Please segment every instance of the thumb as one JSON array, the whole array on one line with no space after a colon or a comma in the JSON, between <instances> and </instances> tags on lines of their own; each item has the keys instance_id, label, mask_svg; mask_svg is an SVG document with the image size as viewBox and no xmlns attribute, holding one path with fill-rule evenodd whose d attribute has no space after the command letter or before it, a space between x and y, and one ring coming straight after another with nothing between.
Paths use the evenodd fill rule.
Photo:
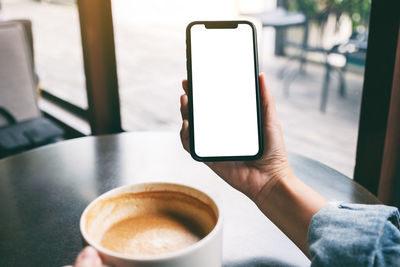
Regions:
<instances>
[{"instance_id":1,"label":"thumb","mask_svg":"<svg viewBox=\"0 0 400 267\"><path fill-rule=\"evenodd\" d=\"M267 126L271 123L275 123L279 121L278 120L275 105L273 96L269 89L267 88L265 76L262 72L261 74L259 74L260 89L261 103L261 112L263 120L263 124L265 128Z\"/></svg>"},{"instance_id":2,"label":"thumb","mask_svg":"<svg viewBox=\"0 0 400 267\"><path fill-rule=\"evenodd\" d=\"M88 246L82 251L81 251L76 260L74 267L102 267L102 263L101 259L99 255L95 249L89 246Z\"/></svg>"}]
</instances>

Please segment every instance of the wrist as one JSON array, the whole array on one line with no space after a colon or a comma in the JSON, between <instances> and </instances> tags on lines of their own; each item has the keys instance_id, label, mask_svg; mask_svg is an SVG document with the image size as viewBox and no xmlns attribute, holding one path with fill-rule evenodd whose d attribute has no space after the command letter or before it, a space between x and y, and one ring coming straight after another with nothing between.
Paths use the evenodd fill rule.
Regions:
<instances>
[{"instance_id":1,"label":"wrist","mask_svg":"<svg viewBox=\"0 0 400 267\"><path fill-rule=\"evenodd\" d=\"M266 211L270 210L274 210L278 207L283 207L282 204L287 204L293 207L297 207L304 211L307 211L309 219L317 212L326 205L328 204L328 201L322 196L310 187L304 183L289 169L288 173L262 189L257 196L255 202L259 208Z\"/></svg>"},{"instance_id":2,"label":"wrist","mask_svg":"<svg viewBox=\"0 0 400 267\"><path fill-rule=\"evenodd\" d=\"M308 256L307 241L307 237L308 229L312 216L329 203L327 200L299 179L290 170L290 174L282 177L272 186L261 191L257 198L256 204L265 215L279 228Z\"/></svg>"},{"instance_id":3,"label":"wrist","mask_svg":"<svg viewBox=\"0 0 400 267\"><path fill-rule=\"evenodd\" d=\"M292 171L290 167L287 167L286 169L274 175L269 174L267 178L267 182L262 186L255 196L253 200L256 204L256 205L260 207L266 204L274 204L270 203L269 199L273 198L280 195L290 187L293 182L293 180L298 179Z\"/></svg>"}]
</instances>

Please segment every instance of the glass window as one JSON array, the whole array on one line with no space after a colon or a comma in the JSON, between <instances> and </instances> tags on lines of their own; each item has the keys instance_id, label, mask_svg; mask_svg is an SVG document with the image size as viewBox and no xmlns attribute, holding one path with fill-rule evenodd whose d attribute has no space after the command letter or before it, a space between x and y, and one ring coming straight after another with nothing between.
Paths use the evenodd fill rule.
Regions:
<instances>
[{"instance_id":1,"label":"glass window","mask_svg":"<svg viewBox=\"0 0 400 267\"><path fill-rule=\"evenodd\" d=\"M275 53L263 57L263 67L269 79L269 83L276 99L278 112L283 126L285 138L288 150L305 155L320 161L351 177L354 171L360 110L367 43L370 6L370 0L346 1L334 1L299 0L282 2L280 7L305 16L308 31L307 42L303 43L305 26L289 27L280 35L276 33ZM301 65L301 58L305 58L305 64Z\"/></svg>"},{"instance_id":2,"label":"glass window","mask_svg":"<svg viewBox=\"0 0 400 267\"><path fill-rule=\"evenodd\" d=\"M84 71L78 11L76 3L71 0L54 0L44 1L22 0L2 0L2 4L1 15L3 20L20 19L27 19L31 20L33 33L35 61L36 71L39 77L39 87L60 98L66 101L83 108L87 108Z\"/></svg>"},{"instance_id":3,"label":"glass window","mask_svg":"<svg viewBox=\"0 0 400 267\"><path fill-rule=\"evenodd\" d=\"M217 1L207 0L203 1L197 0L170 0L166 1L158 0L139 1L135 0L112 0L117 61L121 106L122 122L124 130L167 130L178 129L181 124L179 110L179 97L183 92L181 88L181 81L186 77L185 30L187 24L193 20L200 19L233 18L236 13L234 2L229 0Z\"/></svg>"},{"instance_id":4,"label":"glass window","mask_svg":"<svg viewBox=\"0 0 400 267\"><path fill-rule=\"evenodd\" d=\"M288 150L320 161L351 177L354 169L359 115L362 90L368 19L370 0L346 1L327 0L323 1L310 0L286 1L263 0L257 1L229 0L220 1L204 0L150 0L146 1L132 0L113 0L113 10L122 117L124 130L179 130L181 123L179 108L179 97L182 93L181 80L186 77L185 59L185 29L187 24L193 20L224 19L251 19L259 29L260 68L266 75L269 87L273 92L281 121ZM279 28L279 23L296 20L303 18L304 22ZM263 18L275 19L262 27ZM303 42L306 24L308 28L307 42ZM324 86L329 89L324 99Z\"/></svg>"},{"instance_id":5,"label":"glass window","mask_svg":"<svg viewBox=\"0 0 400 267\"><path fill-rule=\"evenodd\" d=\"M354 169L358 127L367 41L370 0L345 1L327 0L257 0L252 1L238 0L146 0L112 0L122 122L124 130L179 130L181 123L179 108L179 97L182 93L181 80L186 77L185 30L187 23L196 20L250 19L258 27L259 58L260 68L266 75L269 87L274 95L288 150L316 159L351 177ZM32 20L33 28L36 68L40 81L40 87L56 96L83 108L87 108L83 63L77 6L73 0L32 1L26 0L2 0L1 19L14 19L23 18Z\"/></svg>"}]
</instances>

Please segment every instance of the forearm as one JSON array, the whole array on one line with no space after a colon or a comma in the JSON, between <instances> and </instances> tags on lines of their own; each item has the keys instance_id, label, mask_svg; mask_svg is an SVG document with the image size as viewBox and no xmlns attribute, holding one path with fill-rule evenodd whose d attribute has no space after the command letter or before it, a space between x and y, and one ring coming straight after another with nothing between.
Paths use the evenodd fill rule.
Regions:
<instances>
[{"instance_id":1,"label":"forearm","mask_svg":"<svg viewBox=\"0 0 400 267\"><path fill-rule=\"evenodd\" d=\"M281 178L273 187L272 189L265 191L260 191L259 195L256 200L256 203L262 212L277 226L308 256L309 256L307 245L307 237L308 229L312 216L325 206L328 203L326 199L304 183L292 173L286 177Z\"/></svg>"}]
</instances>

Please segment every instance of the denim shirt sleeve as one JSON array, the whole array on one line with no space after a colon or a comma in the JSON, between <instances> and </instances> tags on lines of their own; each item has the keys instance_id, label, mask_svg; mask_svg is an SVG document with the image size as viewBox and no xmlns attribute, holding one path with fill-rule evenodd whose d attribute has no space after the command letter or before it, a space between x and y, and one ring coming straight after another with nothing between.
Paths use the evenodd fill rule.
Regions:
<instances>
[{"instance_id":1,"label":"denim shirt sleeve","mask_svg":"<svg viewBox=\"0 0 400 267\"><path fill-rule=\"evenodd\" d=\"M398 208L381 205L343 204L331 205L325 207L315 214L311 220L308 232L308 245L311 258L311 266L400 266L400 233L399 229L400 219Z\"/></svg>"}]
</instances>

